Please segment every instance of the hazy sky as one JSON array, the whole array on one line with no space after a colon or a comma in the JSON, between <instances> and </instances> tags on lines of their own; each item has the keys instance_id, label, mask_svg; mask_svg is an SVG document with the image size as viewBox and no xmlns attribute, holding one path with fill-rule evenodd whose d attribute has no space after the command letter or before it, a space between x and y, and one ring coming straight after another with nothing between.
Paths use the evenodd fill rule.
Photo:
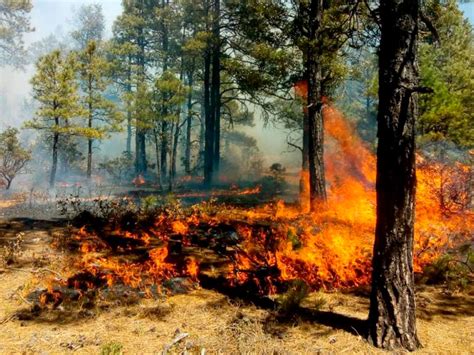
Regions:
<instances>
[{"instance_id":1,"label":"hazy sky","mask_svg":"<svg viewBox=\"0 0 474 355\"><path fill-rule=\"evenodd\" d=\"M98 3L102 5L103 10L106 20L106 28L109 35L114 20L121 12L121 0L33 0L33 9L31 14L32 24L36 31L27 36L28 41L37 41L58 30L62 29L65 33L69 32L69 25L74 14L74 10L84 4Z\"/></svg>"}]
</instances>

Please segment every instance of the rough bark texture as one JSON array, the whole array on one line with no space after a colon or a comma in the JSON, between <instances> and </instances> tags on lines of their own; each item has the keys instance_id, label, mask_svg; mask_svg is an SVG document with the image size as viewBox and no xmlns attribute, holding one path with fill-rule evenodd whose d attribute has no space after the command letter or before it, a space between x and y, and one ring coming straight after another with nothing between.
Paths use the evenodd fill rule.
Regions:
<instances>
[{"instance_id":1,"label":"rough bark texture","mask_svg":"<svg viewBox=\"0 0 474 355\"><path fill-rule=\"evenodd\" d=\"M416 90L418 79L416 52L419 4L418 0L385 0L380 2L382 30L379 58L379 94L377 172L377 219L373 261L372 290L369 317L369 337L375 346L387 349L403 348L412 351L420 346L416 331L414 278L413 273L413 250L415 195L416 176L415 171L415 118L417 113Z\"/></svg>"},{"instance_id":2,"label":"rough bark texture","mask_svg":"<svg viewBox=\"0 0 474 355\"><path fill-rule=\"evenodd\" d=\"M311 0L309 5L308 38L308 45L306 61L306 67L308 78L308 124L309 140L308 144L309 166L310 194L310 202L311 210L315 211L326 199L324 156L324 139L322 109L322 101L321 84L322 78L319 48L317 44L323 13L323 0Z\"/></svg>"}]
</instances>

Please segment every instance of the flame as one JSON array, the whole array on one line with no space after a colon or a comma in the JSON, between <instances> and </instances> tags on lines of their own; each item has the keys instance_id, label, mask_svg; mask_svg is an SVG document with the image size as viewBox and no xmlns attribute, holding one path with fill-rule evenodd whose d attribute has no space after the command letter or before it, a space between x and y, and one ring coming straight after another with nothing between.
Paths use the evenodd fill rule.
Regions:
<instances>
[{"instance_id":1,"label":"flame","mask_svg":"<svg viewBox=\"0 0 474 355\"><path fill-rule=\"evenodd\" d=\"M132 180L132 184L136 186L137 187L139 187L145 184L145 180L143 176L139 174L139 175L137 176Z\"/></svg>"},{"instance_id":2,"label":"flame","mask_svg":"<svg viewBox=\"0 0 474 355\"><path fill-rule=\"evenodd\" d=\"M104 285L111 287L118 282L143 290L146 297L151 297L150 287L177 277L186 277L196 282L209 263L205 258L204 248L211 252L218 248L219 264L225 258L224 267L219 270L231 285L251 285L261 293L276 293L281 285L296 279L302 280L313 289L330 289L367 285L370 281L371 261L376 219L375 192L376 170L376 157L370 148L358 136L355 129L335 108L325 105L323 112L325 127L325 159L328 194L327 204L314 213L308 213L308 171L300 173L303 183L299 205L279 201L250 208L203 202L180 212L165 211L153 217L152 223L137 225L132 231L116 228L104 237L83 227L73 237L80 245L81 256L79 268L94 276L85 286ZM469 184L472 178L472 168L461 164L449 165L431 162L419 154L416 161L418 178L414 251L414 271L420 272L449 248L473 239L474 222ZM191 193L184 196L232 196L256 194L261 191L259 186L253 188ZM108 244L116 236L131 242L124 250L123 255L115 255ZM147 253L141 258L124 257L133 250ZM85 287L81 280L75 287Z\"/></svg>"}]
</instances>

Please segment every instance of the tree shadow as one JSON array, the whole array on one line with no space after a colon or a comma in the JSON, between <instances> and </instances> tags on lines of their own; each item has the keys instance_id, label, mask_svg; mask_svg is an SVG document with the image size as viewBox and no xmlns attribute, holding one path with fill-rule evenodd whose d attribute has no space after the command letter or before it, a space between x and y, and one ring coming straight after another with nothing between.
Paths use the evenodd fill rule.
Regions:
<instances>
[{"instance_id":1,"label":"tree shadow","mask_svg":"<svg viewBox=\"0 0 474 355\"><path fill-rule=\"evenodd\" d=\"M203 288L216 291L226 296L230 299L244 305L252 305L258 308L270 311L264 322L264 329L270 334L279 336L295 324L295 321L324 326L337 330L342 330L356 336L367 338L368 333L366 320L330 311L324 311L301 307L294 309L291 313L283 314L279 312L277 302L266 296L260 296L257 292L247 285L237 285L229 286L225 279L221 277L214 278L206 275L200 275L200 283ZM321 330L325 334L330 334L331 331Z\"/></svg>"},{"instance_id":2,"label":"tree shadow","mask_svg":"<svg viewBox=\"0 0 474 355\"><path fill-rule=\"evenodd\" d=\"M452 294L438 289L432 288L431 293L420 293L417 298L417 316L421 319L429 321L437 317L454 320L458 319L461 317L470 317L474 316L474 298L466 294L458 293L460 294Z\"/></svg>"}]
</instances>

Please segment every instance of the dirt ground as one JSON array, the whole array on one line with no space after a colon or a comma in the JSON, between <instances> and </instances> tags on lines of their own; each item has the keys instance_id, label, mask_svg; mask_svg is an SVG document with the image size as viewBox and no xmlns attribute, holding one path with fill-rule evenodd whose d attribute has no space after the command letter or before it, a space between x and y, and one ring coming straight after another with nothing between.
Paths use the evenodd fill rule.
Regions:
<instances>
[{"instance_id":1,"label":"dirt ground","mask_svg":"<svg viewBox=\"0 0 474 355\"><path fill-rule=\"evenodd\" d=\"M45 279L62 275L67 268L65 255L49 247L54 236L65 232L64 222L51 220L45 221L23 218L0 220L0 247L20 233L24 232L24 251L14 264L0 268L0 354L32 353L51 354L74 352L81 354L136 354L167 353L226 354L308 354L323 353L374 354L382 352L370 346L358 333L368 312L368 298L365 292L312 293L304 302L301 309L293 316L282 319L271 310L229 297L214 291L198 288L188 293L159 299L136 299L122 300L104 305L72 311L60 308L37 313L31 311L32 307L27 296L36 289L45 287ZM423 354L470 354L474 348L474 299L472 293L453 294L438 288L424 287L418 289L418 324L419 336L424 346L418 353Z\"/></svg>"}]
</instances>

